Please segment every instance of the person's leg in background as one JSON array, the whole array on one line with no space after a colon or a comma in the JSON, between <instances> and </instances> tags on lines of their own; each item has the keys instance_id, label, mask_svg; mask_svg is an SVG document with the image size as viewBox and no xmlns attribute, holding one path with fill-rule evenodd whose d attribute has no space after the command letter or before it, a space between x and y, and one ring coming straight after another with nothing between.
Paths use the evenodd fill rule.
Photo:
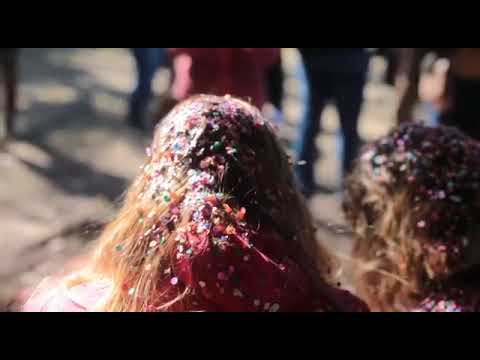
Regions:
<instances>
[{"instance_id":1,"label":"person's leg in background","mask_svg":"<svg viewBox=\"0 0 480 360\"><path fill-rule=\"evenodd\" d=\"M276 64L272 65L266 70L265 77L266 78L265 83L267 91L268 96L267 103L263 107L264 114L270 119L277 123L284 121L282 110L283 96L283 88L284 76L282 63L280 58Z\"/></svg>"},{"instance_id":2,"label":"person's leg in background","mask_svg":"<svg viewBox=\"0 0 480 360\"><path fill-rule=\"evenodd\" d=\"M152 82L158 68L166 63L166 54L165 49L159 48L135 48L131 50L135 59L137 71L137 85L131 97L130 105L130 109L128 121L129 125L142 129L146 128L146 120L149 102L152 94Z\"/></svg>"},{"instance_id":3,"label":"person's leg in background","mask_svg":"<svg viewBox=\"0 0 480 360\"><path fill-rule=\"evenodd\" d=\"M295 175L302 191L306 197L310 197L315 190L315 186L314 165L317 151L315 142L320 129L320 117L323 110L328 99L327 90L330 86L327 75L315 70L315 65L309 62L305 62L305 74L308 90L305 107L304 115L301 122L295 150L297 162L294 167Z\"/></svg>"},{"instance_id":4,"label":"person's leg in background","mask_svg":"<svg viewBox=\"0 0 480 360\"><path fill-rule=\"evenodd\" d=\"M340 74L334 83L335 91L335 98L339 115L341 129L343 137L342 175L342 179L346 175L351 168L353 162L358 154L359 149L361 145L361 140L358 131L359 118L364 98L363 93L367 75L368 67L368 60L363 71L347 74Z\"/></svg>"},{"instance_id":5,"label":"person's leg in background","mask_svg":"<svg viewBox=\"0 0 480 360\"><path fill-rule=\"evenodd\" d=\"M430 101L428 101L422 104L424 113L425 113L425 121L426 125L433 127L435 127L439 125L440 121L440 114L434 103Z\"/></svg>"},{"instance_id":6,"label":"person's leg in background","mask_svg":"<svg viewBox=\"0 0 480 360\"><path fill-rule=\"evenodd\" d=\"M267 82L269 93L269 100L273 106L275 106L278 110L282 111L283 92L283 85L284 77L282 64L281 60L272 66L268 69L267 78Z\"/></svg>"},{"instance_id":7,"label":"person's leg in background","mask_svg":"<svg viewBox=\"0 0 480 360\"><path fill-rule=\"evenodd\" d=\"M6 120L6 136L9 137L14 135L14 120L16 112L17 87L18 85L17 73L18 49L5 49L2 54L2 63L5 86L5 98L6 108L5 112Z\"/></svg>"}]
</instances>

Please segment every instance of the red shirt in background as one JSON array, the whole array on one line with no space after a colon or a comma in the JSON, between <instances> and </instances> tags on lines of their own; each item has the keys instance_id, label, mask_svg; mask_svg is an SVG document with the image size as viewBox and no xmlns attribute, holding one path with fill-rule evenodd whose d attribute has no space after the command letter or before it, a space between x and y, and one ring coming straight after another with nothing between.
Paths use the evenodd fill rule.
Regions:
<instances>
[{"instance_id":1,"label":"red shirt in background","mask_svg":"<svg viewBox=\"0 0 480 360\"><path fill-rule=\"evenodd\" d=\"M194 94L210 94L222 96L228 94L245 99L251 99L253 104L261 108L266 101L266 70L280 60L280 48L170 48L169 51L174 60L174 82L172 88L173 96L180 101Z\"/></svg>"}]
</instances>

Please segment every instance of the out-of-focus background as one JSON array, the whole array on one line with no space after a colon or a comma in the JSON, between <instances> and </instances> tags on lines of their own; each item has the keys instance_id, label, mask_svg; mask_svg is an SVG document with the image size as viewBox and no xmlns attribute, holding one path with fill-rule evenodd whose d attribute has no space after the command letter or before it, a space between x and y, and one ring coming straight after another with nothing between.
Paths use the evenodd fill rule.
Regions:
<instances>
[{"instance_id":1,"label":"out-of-focus background","mask_svg":"<svg viewBox=\"0 0 480 360\"><path fill-rule=\"evenodd\" d=\"M44 276L61 269L66 262L89 249L103 222L109 219L119 205L123 194L145 159L145 149L151 138L151 132L129 126L127 120L130 97L137 81L136 63L130 49L20 49L16 55L16 113L14 122L15 136L0 143L0 303L39 281ZM316 138L319 156L314 164L316 181L321 191L315 191L310 200L311 209L318 226L318 237L336 252L348 254L351 237L343 227L344 223L340 208L341 161L339 147L339 115L335 106L328 104L322 115L321 130ZM364 141L370 141L384 134L394 125L398 101L394 87L385 81L387 58L374 54L370 59L367 83L363 90L365 99L360 116L358 131ZM279 121L279 133L287 150L291 153L299 131L299 123L305 111L305 72L298 49L282 49L283 89L283 119ZM154 97L149 108L152 113L168 91L173 77L168 67L161 67L155 72L152 87ZM0 120L8 112L8 96L3 96L8 83L8 69L0 79ZM0 121L0 135L5 133L5 125Z\"/></svg>"}]
</instances>

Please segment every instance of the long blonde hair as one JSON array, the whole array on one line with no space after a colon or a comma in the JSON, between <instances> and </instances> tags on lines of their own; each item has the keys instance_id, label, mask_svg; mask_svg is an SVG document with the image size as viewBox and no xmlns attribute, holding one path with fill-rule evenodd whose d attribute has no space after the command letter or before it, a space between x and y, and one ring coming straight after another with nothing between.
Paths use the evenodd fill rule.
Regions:
<instances>
[{"instance_id":1,"label":"long blonde hair","mask_svg":"<svg viewBox=\"0 0 480 360\"><path fill-rule=\"evenodd\" d=\"M170 271L171 265L175 262L174 251L182 234L180 229L186 226L199 206L194 199L200 193L207 198L214 195L228 200L228 209L242 217L247 207L247 216L260 229L266 226L273 228L281 235L291 255L304 269L314 284L327 282L332 271L333 264L329 256L316 240L310 216L302 198L294 185L288 159L272 132L270 125L252 105L236 98L201 95L187 100L176 106L160 123L148 152L149 157L141 172L127 193L124 204L116 218L107 226L100 238L87 272L73 281L83 281L104 276L113 282L113 290L100 311L151 311L153 304L156 311L181 310L191 310L190 296L192 288L173 286ZM201 169L208 169L211 158L207 153L217 151L228 154L228 159L220 166L221 173L213 175L202 173ZM208 192L199 184L209 183ZM210 122L212 118L218 119L215 123Z\"/></svg>"}]
</instances>

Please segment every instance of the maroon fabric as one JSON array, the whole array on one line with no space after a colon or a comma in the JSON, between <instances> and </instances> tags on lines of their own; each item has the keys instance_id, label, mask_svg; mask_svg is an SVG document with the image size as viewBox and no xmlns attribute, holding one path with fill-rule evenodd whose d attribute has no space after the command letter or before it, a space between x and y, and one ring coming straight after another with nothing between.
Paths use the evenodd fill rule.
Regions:
<instances>
[{"instance_id":1,"label":"maroon fabric","mask_svg":"<svg viewBox=\"0 0 480 360\"><path fill-rule=\"evenodd\" d=\"M283 242L274 232L268 233L252 234L249 239L250 249L247 242L237 237L220 252L216 251L211 242L204 238L190 239L197 255L191 258L183 257L178 261L175 272L179 274L179 279L183 284L195 289L195 299L199 306L210 310L227 312L284 311L290 312L301 311L335 311L358 312L368 311L368 307L361 301L347 291L338 289L325 285L320 294L314 292L310 280L301 267L288 257L286 249L282 246Z\"/></svg>"},{"instance_id":2,"label":"maroon fabric","mask_svg":"<svg viewBox=\"0 0 480 360\"><path fill-rule=\"evenodd\" d=\"M236 238L224 251L218 252L205 237L189 238L197 256L191 258L183 257L176 262L172 270L179 275L178 291L187 286L195 290L191 300L191 310L223 312L258 312L265 311L300 312L329 311L352 312L369 312L368 306L347 291L326 285L318 292L314 292L309 279L302 269L286 255L280 238L273 233L253 234L249 242L254 246L249 248L240 238ZM105 280L96 280L67 289L61 285L61 278L57 276L43 281L21 309L27 312L85 312L98 311L98 304L103 301L110 288ZM170 298L174 297L174 290L169 282L164 284ZM185 311L181 304L174 304L168 311ZM150 311L156 311L154 306Z\"/></svg>"},{"instance_id":3,"label":"maroon fabric","mask_svg":"<svg viewBox=\"0 0 480 360\"><path fill-rule=\"evenodd\" d=\"M248 311L269 310L273 306L272 311L278 310L289 311L300 309L306 309L312 306L312 289L306 276L298 266L285 256L278 240L274 234L256 234L250 240L252 244L258 244L249 249L247 244L237 237L228 245L224 251L218 252L211 246L211 242L199 238L197 242L190 240L194 247L197 255L191 258L184 257L178 263L178 273L181 281L195 290L197 300L209 308L213 308L219 311ZM270 256L266 256L260 247L266 250Z\"/></svg>"}]
</instances>

